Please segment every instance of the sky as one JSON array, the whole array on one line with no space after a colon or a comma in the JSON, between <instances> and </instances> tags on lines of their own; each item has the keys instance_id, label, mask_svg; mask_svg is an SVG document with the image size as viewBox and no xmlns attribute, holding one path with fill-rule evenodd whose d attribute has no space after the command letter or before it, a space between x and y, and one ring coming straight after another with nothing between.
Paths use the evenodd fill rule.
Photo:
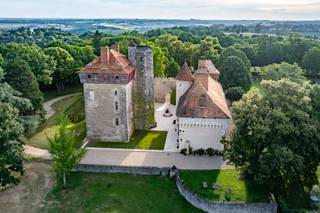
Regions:
<instances>
[{"instance_id":1,"label":"sky","mask_svg":"<svg viewBox=\"0 0 320 213\"><path fill-rule=\"evenodd\" d=\"M0 17L33 18L142 18L157 19L161 18L166 19L188 19L192 18L196 19L217 20L262 19L275 20L320 20L320 0L0 0Z\"/></svg>"}]
</instances>

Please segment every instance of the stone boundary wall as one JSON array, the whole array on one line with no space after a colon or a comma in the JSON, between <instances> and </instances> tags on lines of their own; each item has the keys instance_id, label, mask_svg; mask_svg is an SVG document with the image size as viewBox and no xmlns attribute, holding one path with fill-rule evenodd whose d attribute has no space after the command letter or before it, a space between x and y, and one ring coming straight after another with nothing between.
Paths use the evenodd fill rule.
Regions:
<instances>
[{"instance_id":1,"label":"stone boundary wall","mask_svg":"<svg viewBox=\"0 0 320 213\"><path fill-rule=\"evenodd\" d=\"M80 164L72 171L79 172L84 172L105 173L121 173L130 174L151 175L158 175L167 176L169 173L170 168L166 168L148 167L139 167L121 166L101 165Z\"/></svg>"},{"instance_id":2,"label":"stone boundary wall","mask_svg":"<svg viewBox=\"0 0 320 213\"><path fill-rule=\"evenodd\" d=\"M179 174L177 171L176 180L176 185L180 193L189 203L198 208L206 212L223 213L277 213L277 207L278 209L277 203L273 202L267 203L235 203L227 202L229 203L218 202L214 202L207 199L199 196L195 194L184 185L179 176Z\"/></svg>"},{"instance_id":3,"label":"stone boundary wall","mask_svg":"<svg viewBox=\"0 0 320 213\"><path fill-rule=\"evenodd\" d=\"M170 94L172 90L176 88L176 82L174 78L154 78L154 95L155 101L159 103L163 103L165 102L165 98L167 94Z\"/></svg>"}]
</instances>

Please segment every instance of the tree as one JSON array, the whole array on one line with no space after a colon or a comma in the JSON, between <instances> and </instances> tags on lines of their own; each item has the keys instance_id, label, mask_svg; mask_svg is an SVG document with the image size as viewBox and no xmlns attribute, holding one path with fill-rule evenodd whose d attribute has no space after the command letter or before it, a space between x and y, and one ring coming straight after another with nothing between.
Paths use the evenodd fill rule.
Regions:
<instances>
[{"instance_id":1,"label":"tree","mask_svg":"<svg viewBox=\"0 0 320 213\"><path fill-rule=\"evenodd\" d=\"M100 33L97 29L92 40L92 46L94 47L96 55L97 53L97 56L100 52L100 48L103 46L102 41L102 33Z\"/></svg>"},{"instance_id":2,"label":"tree","mask_svg":"<svg viewBox=\"0 0 320 213\"><path fill-rule=\"evenodd\" d=\"M280 79L286 78L292 81L294 81L298 83L302 83L307 79L304 77L304 73L300 66L296 63L292 64L289 64L285 62L283 62L279 64L273 64L266 66L261 69L260 74L261 78L265 80L282 80Z\"/></svg>"},{"instance_id":3,"label":"tree","mask_svg":"<svg viewBox=\"0 0 320 213\"><path fill-rule=\"evenodd\" d=\"M22 59L17 58L7 62L7 64L5 68L5 78L6 82L16 90L22 93L22 96L30 100L32 104L33 108L33 110L29 112L26 113L28 114L37 113L42 114L44 113L43 108L43 97L41 92L39 89L39 85L35 76L32 72L27 62Z\"/></svg>"},{"instance_id":4,"label":"tree","mask_svg":"<svg viewBox=\"0 0 320 213\"><path fill-rule=\"evenodd\" d=\"M251 64L249 59L247 57L245 53L240 50L239 50L234 47L229 47L225 49L221 52L221 53L218 59L216 64L218 69L221 69L226 59L231 56L235 56L239 58L243 63L247 72L249 72L251 68Z\"/></svg>"},{"instance_id":5,"label":"tree","mask_svg":"<svg viewBox=\"0 0 320 213\"><path fill-rule=\"evenodd\" d=\"M240 100L243 95L245 92L242 87L232 87L228 89L225 92L226 97L232 102Z\"/></svg>"},{"instance_id":6,"label":"tree","mask_svg":"<svg viewBox=\"0 0 320 213\"><path fill-rule=\"evenodd\" d=\"M20 181L18 175L23 175L23 157L22 155L23 151L22 146L24 142L23 133L23 129L22 125L18 121L19 109L23 109L27 110L31 108L31 103L26 99L20 97L20 93L14 90L6 82L2 82L3 78L3 72L0 66L0 157L0 186L6 186L9 184L16 184ZM0 62L1 65L1 59Z\"/></svg>"},{"instance_id":7,"label":"tree","mask_svg":"<svg viewBox=\"0 0 320 213\"><path fill-rule=\"evenodd\" d=\"M222 50L222 48L220 44L218 39L210 36L207 36L205 39L201 40L199 48L200 48L199 54L201 59L209 59L213 61L216 61L218 57L218 55Z\"/></svg>"},{"instance_id":8,"label":"tree","mask_svg":"<svg viewBox=\"0 0 320 213\"><path fill-rule=\"evenodd\" d=\"M49 56L45 55L41 48L40 48L36 45L21 44L13 43L9 43L9 44L2 46L0 46L0 52L6 60L7 62L16 58L20 58L26 61L30 67L31 71L33 72L36 77L38 82L42 84L47 85L51 83L52 81L52 77L53 71L55 68L55 64L53 60Z\"/></svg>"},{"instance_id":9,"label":"tree","mask_svg":"<svg viewBox=\"0 0 320 213\"><path fill-rule=\"evenodd\" d=\"M320 134L318 130L319 123L311 117L312 108L310 104L309 90L306 84L302 85L291 81L287 79L283 79L279 81L263 81L261 84L261 89L252 91L243 96L241 100L233 103L233 109L236 127L230 140L225 140L225 157L235 164L236 167L241 167L258 183L267 185L275 192L286 193L288 188L294 186L303 190L304 183L310 187L315 180L315 173L320 161Z\"/></svg>"},{"instance_id":10,"label":"tree","mask_svg":"<svg viewBox=\"0 0 320 213\"><path fill-rule=\"evenodd\" d=\"M53 80L59 93L63 90L64 90L64 83L68 81L72 81L72 77L75 77L75 63L74 59L67 50L63 49L59 47L49 47L44 50L45 54L50 56L54 59L56 63L56 67L53 74Z\"/></svg>"},{"instance_id":11,"label":"tree","mask_svg":"<svg viewBox=\"0 0 320 213\"><path fill-rule=\"evenodd\" d=\"M316 47L309 49L307 53L305 55L303 59L303 67L306 71L306 75L307 74L311 76L319 76L320 74L320 49L319 47Z\"/></svg>"},{"instance_id":12,"label":"tree","mask_svg":"<svg viewBox=\"0 0 320 213\"><path fill-rule=\"evenodd\" d=\"M180 66L175 62L173 58L169 58L171 59L167 60L167 76L170 77L176 77L180 70Z\"/></svg>"},{"instance_id":13,"label":"tree","mask_svg":"<svg viewBox=\"0 0 320 213\"><path fill-rule=\"evenodd\" d=\"M311 104L313 108L312 114L320 123L320 85L318 84L316 84L312 86L311 89L310 95L311 99Z\"/></svg>"},{"instance_id":14,"label":"tree","mask_svg":"<svg viewBox=\"0 0 320 213\"><path fill-rule=\"evenodd\" d=\"M221 75L220 73L220 81L222 84L225 90L226 90L232 87L241 87L246 91L250 88L252 80L251 79L251 75L247 69L246 66L241 59L235 56L228 56L220 68Z\"/></svg>"},{"instance_id":15,"label":"tree","mask_svg":"<svg viewBox=\"0 0 320 213\"><path fill-rule=\"evenodd\" d=\"M79 149L75 148L75 137L73 133L68 130L68 125L70 125L70 120L66 115L62 114L60 116L60 126L57 132L53 138L48 138L49 146L49 151L53 159L54 163L53 167L56 172L58 177L63 179L63 185L65 188L67 183L66 176L66 172L69 171L78 165L78 164L85 153L85 149Z\"/></svg>"}]
</instances>

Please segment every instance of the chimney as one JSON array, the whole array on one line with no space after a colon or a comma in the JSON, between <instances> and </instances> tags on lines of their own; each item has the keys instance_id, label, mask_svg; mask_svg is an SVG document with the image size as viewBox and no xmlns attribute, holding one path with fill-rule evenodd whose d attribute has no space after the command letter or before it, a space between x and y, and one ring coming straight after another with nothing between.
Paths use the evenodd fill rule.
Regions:
<instances>
[{"instance_id":1,"label":"chimney","mask_svg":"<svg viewBox=\"0 0 320 213\"><path fill-rule=\"evenodd\" d=\"M100 50L100 54L101 64L104 65L109 64L109 48L101 47Z\"/></svg>"},{"instance_id":2,"label":"chimney","mask_svg":"<svg viewBox=\"0 0 320 213\"><path fill-rule=\"evenodd\" d=\"M112 44L111 46L111 50L112 49L116 51L119 52L119 45L117 44Z\"/></svg>"}]
</instances>

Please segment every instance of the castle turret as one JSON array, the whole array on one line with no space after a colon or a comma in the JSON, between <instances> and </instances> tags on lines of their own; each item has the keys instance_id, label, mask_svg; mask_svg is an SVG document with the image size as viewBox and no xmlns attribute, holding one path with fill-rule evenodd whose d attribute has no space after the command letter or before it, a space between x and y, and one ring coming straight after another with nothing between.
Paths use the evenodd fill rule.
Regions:
<instances>
[{"instance_id":1,"label":"castle turret","mask_svg":"<svg viewBox=\"0 0 320 213\"><path fill-rule=\"evenodd\" d=\"M180 72L179 73L176 77L176 104L178 105L180 97L185 94L192 84L194 80L194 78L189 67L187 63L185 62L181 68Z\"/></svg>"},{"instance_id":2,"label":"castle turret","mask_svg":"<svg viewBox=\"0 0 320 213\"><path fill-rule=\"evenodd\" d=\"M154 78L153 63L153 54L151 46L141 46L129 45L128 49L130 62L136 69L134 81L133 98L133 109L134 123L135 129L149 129L155 125L154 108L154 89L153 82Z\"/></svg>"}]
</instances>

